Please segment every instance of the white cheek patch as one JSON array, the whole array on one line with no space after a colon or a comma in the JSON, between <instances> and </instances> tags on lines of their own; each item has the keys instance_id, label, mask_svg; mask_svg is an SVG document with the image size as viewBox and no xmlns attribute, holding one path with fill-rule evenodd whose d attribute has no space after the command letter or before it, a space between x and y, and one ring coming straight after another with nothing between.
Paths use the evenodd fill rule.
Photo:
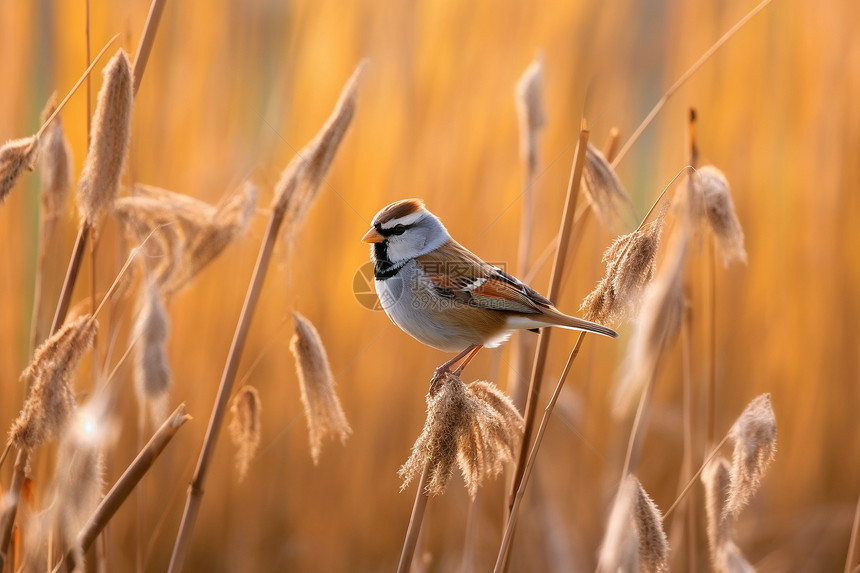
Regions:
<instances>
[{"instance_id":1,"label":"white cheek patch","mask_svg":"<svg viewBox=\"0 0 860 573\"><path fill-rule=\"evenodd\" d=\"M417 211L408 215L387 221L381 225L381 229L390 229L394 227L399 224L401 225L408 226L414 223L424 215L425 213L421 211Z\"/></svg>"}]
</instances>

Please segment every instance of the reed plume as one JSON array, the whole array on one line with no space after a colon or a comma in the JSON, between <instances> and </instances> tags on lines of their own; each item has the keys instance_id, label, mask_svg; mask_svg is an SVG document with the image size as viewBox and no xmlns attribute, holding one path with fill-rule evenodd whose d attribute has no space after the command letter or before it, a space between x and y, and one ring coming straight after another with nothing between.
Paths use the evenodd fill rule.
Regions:
<instances>
[{"instance_id":1,"label":"reed plume","mask_svg":"<svg viewBox=\"0 0 860 573\"><path fill-rule=\"evenodd\" d=\"M102 498L104 485L104 465L101 451L105 437L100 427L104 420L93 418L85 414L86 407L77 413L69 431L65 432L58 449L57 458L57 470L54 480L54 502L51 507L52 519L55 529L66 548L73 552L78 567L84 568L83 551L78 542L78 533Z\"/></svg>"},{"instance_id":2,"label":"reed plume","mask_svg":"<svg viewBox=\"0 0 860 573\"><path fill-rule=\"evenodd\" d=\"M718 457L707 464L701 475L701 480L704 486L705 492L707 527L710 557L713 569L718 573L737 573L755 571L743 556L731 537L731 522L726 513L726 502L730 493L731 480L730 476L731 466L725 458Z\"/></svg>"},{"instance_id":3,"label":"reed plume","mask_svg":"<svg viewBox=\"0 0 860 573\"><path fill-rule=\"evenodd\" d=\"M295 331L290 343L290 348L295 358L301 393L301 397L308 425L311 457L316 465L319 460L323 439L329 435L337 435L343 444L352 432L334 389L335 384L326 352L316 328L303 316L297 312L293 314L295 322Z\"/></svg>"},{"instance_id":4,"label":"reed plume","mask_svg":"<svg viewBox=\"0 0 860 573\"><path fill-rule=\"evenodd\" d=\"M638 315L643 294L653 278L656 266L656 255L658 251L668 205L668 200L663 205L655 219L631 233L618 237L606 251L602 259L606 266L605 274L594 289L583 301L580 308L586 319L605 325L610 325L623 319L632 320Z\"/></svg>"},{"instance_id":5,"label":"reed plume","mask_svg":"<svg viewBox=\"0 0 860 573\"><path fill-rule=\"evenodd\" d=\"M104 81L98 96L98 102L92 120L92 136L89 149L79 183L78 196L79 208L83 221L90 226L94 227L103 211L110 209L117 194L130 140L133 98L132 85L132 69L126 52L121 48L106 66L103 73Z\"/></svg>"},{"instance_id":6,"label":"reed plume","mask_svg":"<svg viewBox=\"0 0 860 573\"><path fill-rule=\"evenodd\" d=\"M359 78L367 64L366 60L360 63L342 90L340 97L331 115L312 141L307 144L285 168L274 190L273 209L284 212L284 237L289 241L299 230L306 214L315 200L354 116L357 104Z\"/></svg>"},{"instance_id":7,"label":"reed plume","mask_svg":"<svg viewBox=\"0 0 860 573\"><path fill-rule=\"evenodd\" d=\"M726 266L733 262L747 263L747 255L744 245L744 233L737 216L731 196L728 181L722 171L711 165L706 165L699 169L697 174L693 176L703 201L704 207L704 216L716 238Z\"/></svg>"},{"instance_id":8,"label":"reed plume","mask_svg":"<svg viewBox=\"0 0 860 573\"><path fill-rule=\"evenodd\" d=\"M217 206L180 194L148 185L135 184L135 195L118 199L114 205L114 212L129 239L137 243L153 232L151 251L143 263L150 266L147 273L166 294L173 294L188 285L231 243L246 231L256 207L257 187L247 181L236 191L231 193Z\"/></svg>"},{"instance_id":9,"label":"reed plume","mask_svg":"<svg viewBox=\"0 0 860 573\"><path fill-rule=\"evenodd\" d=\"M73 163L71 146L64 132L60 116L57 116L45 131L40 141L39 159L41 174L41 192L40 196L42 208L43 228L42 236L44 241L46 236L50 235L54 221L60 217L65 211L67 198L73 182ZM42 123L44 124L54 111L56 107L56 95L54 93L42 113Z\"/></svg>"},{"instance_id":10,"label":"reed plume","mask_svg":"<svg viewBox=\"0 0 860 573\"><path fill-rule=\"evenodd\" d=\"M626 372L615 390L614 409L616 416L628 411L642 389L653 376L658 360L663 348L678 336L686 300L683 290L683 276L688 250L688 240L685 232L677 241L667 257L662 269L648 289L643 300L641 313L632 338L630 354L627 360Z\"/></svg>"},{"instance_id":11,"label":"reed plume","mask_svg":"<svg viewBox=\"0 0 860 573\"><path fill-rule=\"evenodd\" d=\"M602 152L589 142L587 149L585 168L583 172L583 190L585 195L601 222L610 229L614 228L632 213L633 203L623 186L617 174ZM620 213L623 207L627 213Z\"/></svg>"},{"instance_id":12,"label":"reed plume","mask_svg":"<svg viewBox=\"0 0 860 573\"><path fill-rule=\"evenodd\" d=\"M668 571L669 546L663 529L661 513L635 476L628 474L622 482L612 507L606 533L600 552L598 570L605 573L620 571L640 571L657 573Z\"/></svg>"},{"instance_id":13,"label":"reed plume","mask_svg":"<svg viewBox=\"0 0 860 573\"><path fill-rule=\"evenodd\" d=\"M36 161L39 148L37 136L30 137L7 141L0 149L0 203L2 203L24 171L32 171Z\"/></svg>"},{"instance_id":14,"label":"reed plume","mask_svg":"<svg viewBox=\"0 0 860 573\"><path fill-rule=\"evenodd\" d=\"M91 348L98 323L87 314L72 322L66 324L37 350L33 361L21 376L31 382L29 394L24 406L10 431L10 439L18 449L31 450L48 440L61 434L77 406L71 386L71 377L85 353Z\"/></svg>"},{"instance_id":15,"label":"reed plume","mask_svg":"<svg viewBox=\"0 0 860 573\"><path fill-rule=\"evenodd\" d=\"M425 489L427 494L442 495L456 466L460 467L469 495L474 497L486 477L495 477L502 471L505 462L513 461L521 438L523 423L522 417L508 397L490 382L478 381L465 385L456 374L448 372L427 397L427 416L424 428L412 448L409 458L398 472L403 481L401 492L417 476L426 470L428 477Z\"/></svg>"},{"instance_id":16,"label":"reed plume","mask_svg":"<svg viewBox=\"0 0 860 573\"><path fill-rule=\"evenodd\" d=\"M535 58L522 75L518 81L515 90L515 99L519 125L520 143L520 154L527 167L527 178L530 182L537 170L539 151L539 136L546 124L546 115L543 103L543 57L539 55Z\"/></svg>"},{"instance_id":17,"label":"reed plume","mask_svg":"<svg viewBox=\"0 0 860 573\"><path fill-rule=\"evenodd\" d=\"M758 489L768 466L775 456L777 432L775 416L771 406L770 394L766 393L752 400L730 430L730 436L734 443L733 457L730 478L730 488L725 510L726 515L736 516L747 504Z\"/></svg>"},{"instance_id":18,"label":"reed plume","mask_svg":"<svg viewBox=\"0 0 860 573\"><path fill-rule=\"evenodd\" d=\"M168 360L166 346L170 323L159 288L154 282L148 282L139 290L138 315L132 330L132 339L137 341L134 346L134 362L133 375L135 392L138 401L141 427L144 427L147 413L153 426L159 426L167 414L168 394L172 384L172 378Z\"/></svg>"},{"instance_id":19,"label":"reed plume","mask_svg":"<svg viewBox=\"0 0 860 573\"><path fill-rule=\"evenodd\" d=\"M236 456L236 465L239 476L237 481L242 482L246 476L250 465L258 450L261 438L261 400L257 389L249 384L240 389L232 401L231 408L232 418L229 428L232 440L237 449Z\"/></svg>"}]
</instances>

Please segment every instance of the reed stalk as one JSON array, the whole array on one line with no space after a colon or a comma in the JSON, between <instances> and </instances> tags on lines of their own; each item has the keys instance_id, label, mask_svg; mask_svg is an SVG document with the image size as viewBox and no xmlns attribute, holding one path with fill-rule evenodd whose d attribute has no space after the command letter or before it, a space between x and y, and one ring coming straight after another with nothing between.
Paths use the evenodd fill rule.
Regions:
<instances>
[{"instance_id":1,"label":"reed stalk","mask_svg":"<svg viewBox=\"0 0 860 573\"><path fill-rule=\"evenodd\" d=\"M575 156L568 185L558 242L547 296L548 300L556 300L559 292L575 215L578 195L584 166L589 133L584 119L583 119ZM546 362L551 330L545 328L540 330L529 386L525 411L525 423L522 441L515 472L508 498L508 510L512 510L517 492L524 473L536 417L537 402L540 398L541 385Z\"/></svg>"},{"instance_id":2,"label":"reed stalk","mask_svg":"<svg viewBox=\"0 0 860 573\"><path fill-rule=\"evenodd\" d=\"M103 498L79 533L76 542L84 554L148 471L182 425L192 418L186 412L184 403L178 406L167 418L123 473L108 493ZM75 569L75 552L70 550L66 554L63 560L54 568L54 572L60 571L64 568Z\"/></svg>"},{"instance_id":3,"label":"reed stalk","mask_svg":"<svg viewBox=\"0 0 860 573\"><path fill-rule=\"evenodd\" d=\"M429 478L430 468L430 464L427 463L419 481L407 532L397 569L397 573L408 573L410 568L418 541L429 496L426 487Z\"/></svg>"}]
</instances>

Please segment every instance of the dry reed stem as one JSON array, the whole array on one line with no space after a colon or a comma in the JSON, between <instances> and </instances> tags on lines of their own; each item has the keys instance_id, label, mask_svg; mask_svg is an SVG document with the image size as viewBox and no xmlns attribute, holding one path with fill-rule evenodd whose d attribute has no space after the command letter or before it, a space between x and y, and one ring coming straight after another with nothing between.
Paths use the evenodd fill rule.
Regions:
<instances>
[{"instance_id":1,"label":"dry reed stem","mask_svg":"<svg viewBox=\"0 0 860 573\"><path fill-rule=\"evenodd\" d=\"M296 311L293 315L295 323L295 331L290 343L290 349L295 358L301 393L301 400L303 405L309 432L310 453L315 465L319 462L323 439L330 435L339 437L342 445L352 432L334 388L335 383L326 352L318 332L311 322Z\"/></svg>"},{"instance_id":2,"label":"dry reed stem","mask_svg":"<svg viewBox=\"0 0 860 573\"><path fill-rule=\"evenodd\" d=\"M83 551L77 542L77 534L89 514L95 509L102 497L104 467L101 450L104 437L98 429L91 426L101 422L82 418L79 412L78 418L60 442L57 459L54 488L54 500L52 507L53 530L66 549L74 553L76 562L84 568Z\"/></svg>"},{"instance_id":3,"label":"dry reed stem","mask_svg":"<svg viewBox=\"0 0 860 573\"><path fill-rule=\"evenodd\" d=\"M706 465L701 477L705 492L708 539L711 563L714 570L719 573L731 573L754 570L745 560L731 538L731 522L726 513L726 503L731 488L730 465L726 458L718 457Z\"/></svg>"},{"instance_id":4,"label":"dry reed stem","mask_svg":"<svg viewBox=\"0 0 860 573\"><path fill-rule=\"evenodd\" d=\"M730 490L725 510L727 515L737 516L758 489L762 478L775 455L777 433L775 416L771 406L770 394L766 393L752 400L732 427L729 433L734 444Z\"/></svg>"},{"instance_id":5,"label":"dry reed stem","mask_svg":"<svg viewBox=\"0 0 860 573\"><path fill-rule=\"evenodd\" d=\"M231 406L232 419L229 428L232 440L237 449L235 462L237 469L239 482L244 481L251 462L257 453L261 438L261 413L262 403L257 389L249 385L242 387L233 399Z\"/></svg>"},{"instance_id":6,"label":"dry reed stem","mask_svg":"<svg viewBox=\"0 0 860 573\"><path fill-rule=\"evenodd\" d=\"M620 211L623 207L629 216L633 210L633 204L616 173L604 154L593 145L589 143L586 158L586 165L583 177L583 191L601 222L610 229L616 228L624 219L626 215Z\"/></svg>"},{"instance_id":7,"label":"dry reed stem","mask_svg":"<svg viewBox=\"0 0 860 573\"><path fill-rule=\"evenodd\" d=\"M546 124L546 114L543 102L543 56L538 54L521 76L517 83L514 94L518 120L521 159L523 163L523 176L522 209L518 242L517 271L521 277L529 273L531 257L532 235L536 197L535 185L537 181L539 160L539 137ZM523 333L515 337L513 349L508 387L512 398L520 409L524 406L526 389L523 380L518 374L532 358L536 341Z\"/></svg>"},{"instance_id":8,"label":"dry reed stem","mask_svg":"<svg viewBox=\"0 0 860 573\"><path fill-rule=\"evenodd\" d=\"M166 0L152 0L143 31L136 53L133 72L133 93L136 95L140 85L144 71L148 62L149 57L155 38L162 13L166 4Z\"/></svg>"},{"instance_id":9,"label":"dry reed stem","mask_svg":"<svg viewBox=\"0 0 860 573\"><path fill-rule=\"evenodd\" d=\"M564 209L560 226L559 238L547 295L550 300L555 300L558 294L565 265L576 209L577 198L582 177L589 134L585 121L583 120L567 190ZM524 473L535 420L537 407L546 361L551 329L541 329L538 340L527 396L524 419L524 430L516 467L508 498L508 510L512 508Z\"/></svg>"},{"instance_id":10,"label":"dry reed stem","mask_svg":"<svg viewBox=\"0 0 860 573\"><path fill-rule=\"evenodd\" d=\"M86 523L77 534L77 546L85 553L119 508L124 502L158 457L182 425L191 418L186 412L184 403L178 406L163 423L133 461L123 473L92 513ZM66 553L64 561L54 569L55 573L63 566L70 568L74 567L75 561L75 555L71 551Z\"/></svg>"},{"instance_id":11,"label":"dry reed stem","mask_svg":"<svg viewBox=\"0 0 860 573\"><path fill-rule=\"evenodd\" d=\"M656 364L662 349L677 337L681 324L686 301L683 291L683 275L687 257L688 241L686 234L677 239L676 243L667 255L667 261L645 294L640 317L631 342L631 350L626 373L615 390L613 410L616 416L622 415L629 410L646 383L653 378Z\"/></svg>"},{"instance_id":12,"label":"dry reed stem","mask_svg":"<svg viewBox=\"0 0 860 573\"><path fill-rule=\"evenodd\" d=\"M93 134L79 184L79 207L83 221L91 227L96 226L103 211L110 209L117 194L130 140L133 97L131 64L125 51L120 49L103 70L104 80L92 122Z\"/></svg>"},{"instance_id":13,"label":"dry reed stem","mask_svg":"<svg viewBox=\"0 0 860 573\"><path fill-rule=\"evenodd\" d=\"M269 221L246 295L222 376L215 403L212 410L196 468L189 488L181 524L175 542L168 571L177 572L182 569L187 549L202 499L203 487L230 395L254 311L257 305L277 237L296 189L302 183L297 179L305 174L305 168L292 169L288 166L277 187ZM317 167L318 171L313 177L322 181L326 172L318 170L330 166L335 149L329 149L322 154L320 141L326 141L329 146L340 143L343 133L337 139L320 132L311 144L314 161L309 165ZM345 126L340 122L333 122L339 130L345 131ZM330 157L328 162L319 160L319 154ZM323 132L331 125L331 121L324 127ZM355 85L349 82L346 88L351 88ZM304 149L299 158L305 154Z\"/></svg>"},{"instance_id":14,"label":"dry reed stem","mask_svg":"<svg viewBox=\"0 0 860 573\"><path fill-rule=\"evenodd\" d=\"M159 288L154 282L148 282L142 286L139 294L138 315L131 333L132 339L138 341L134 346L133 376L135 393L138 401L140 426L145 427L147 412L152 425L160 425L166 415L168 396L172 381L166 346L170 323Z\"/></svg>"},{"instance_id":15,"label":"dry reed stem","mask_svg":"<svg viewBox=\"0 0 860 573\"><path fill-rule=\"evenodd\" d=\"M714 54L736 33L752 18L769 4L772 0L763 0L720 37L707 51L670 86L643 120L619 151L611 165L614 169L668 101L695 73Z\"/></svg>"},{"instance_id":16,"label":"dry reed stem","mask_svg":"<svg viewBox=\"0 0 860 573\"><path fill-rule=\"evenodd\" d=\"M635 476L627 475L620 486L612 507L606 533L600 551L598 571L605 572L627 571L660 572L668 571L669 546L662 526L662 518L659 510Z\"/></svg>"},{"instance_id":17,"label":"dry reed stem","mask_svg":"<svg viewBox=\"0 0 860 573\"><path fill-rule=\"evenodd\" d=\"M860 497L858 497L852 526L844 571L844 573L852 573L852 566L855 560L855 554L860 543Z\"/></svg>"},{"instance_id":18,"label":"dry reed stem","mask_svg":"<svg viewBox=\"0 0 860 573\"><path fill-rule=\"evenodd\" d=\"M359 79L368 61L363 60L346 83L331 115L313 140L306 145L286 167L274 191L273 210L285 212L285 238L289 241L299 231L305 215L315 200L354 116L358 98Z\"/></svg>"},{"instance_id":19,"label":"dry reed stem","mask_svg":"<svg viewBox=\"0 0 860 573\"><path fill-rule=\"evenodd\" d=\"M576 343L569 356L552 396L544 411L535 439L534 444L529 451L528 458L525 464L521 481L515 493L514 498L509 510L501 544L494 569L494 573L501 573L505 571L509 562L510 550L515 532L519 514L519 508L522 502L525 490L533 470L537 454L539 450L553 410L558 399L566 379L578 354L585 337L586 332L580 332Z\"/></svg>"},{"instance_id":20,"label":"dry reed stem","mask_svg":"<svg viewBox=\"0 0 860 573\"><path fill-rule=\"evenodd\" d=\"M447 373L427 396L427 416L424 428L412 448L410 457L397 474L403 479L402 492L415 477L423 472L427 473L426 492L431 495L442 495L456 466L460 469L469 494L473 498L486 478L498 476L506 463L513 460L522 429L522 417L508 397L490 382L480 381L464 384L454 373Z\"/></svg>"},{"instance_id":21,"label":"dry reed stem","mask_svg":"<svg viewBox=\"0 0 860 573\"><path fill-rule=\"evenodd\" d=\"M429 497L427 490L427 482L429 478L430 468L429 463L423 471L419 481L407 531L397 569L397 573L409 573L420 533L427 504Z\"/></svg>"},{"instance_id":22,"label":"dry reed stem","mask_svg":"<svg viewBox=\"0 0 860 573\"><path fill-rule=\"evenodd\" d=\"M711 165L707 165L700 168L693 176L696 186L703 199L705 217L719 245L725 267L734 262L747 263L747 255L744 245L744 234L736 213L731 195L728 181L722 171Z\"/></svg>"}]
</instances>

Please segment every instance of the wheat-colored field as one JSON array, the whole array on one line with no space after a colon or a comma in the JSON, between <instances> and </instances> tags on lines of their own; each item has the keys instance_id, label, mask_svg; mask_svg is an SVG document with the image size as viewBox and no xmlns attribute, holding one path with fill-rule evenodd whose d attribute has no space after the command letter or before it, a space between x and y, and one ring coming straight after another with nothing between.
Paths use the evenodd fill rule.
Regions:
<instances>
[{"instance_id":1,"label":"wheat-colored field","mask_svg":"<svg viewBox=\"0 0 860 573\"><path fill-rule=\"evenodd\" d=\"M147 241L99 313L95 340L68 382L79 412L99 411L95 452L101 453L105 494L157 429L150 419L184 405L191 419L181 426L86 554L87 570L162 571L170 563L199 454L261 244L274 247L228 397L241 395L214 440L183 565L186 571L391 571L398 566L421 470L402 492L399 471L424 426L430 377L448 355L418 343L368 303L369 249L359 241L377 210L398 199L419 196L461 244L546 293L583 118L594 147L604 149L616 127L621 148L663 95L729 30L756 6L749 2L401 2L393 0L166 2L134 103L118 195L96 212L70 302L69 322L98 308L133 249ZM739 553L758 571L857 571L860 548L848 553L860 488L860 355L854 330L860 322L860 169L860 44L855 35L856 6L849 0L821 3L774 0L719 46L671 96L613 167L631 199L611 222L589 213L575 221L554 303L564 312L581 316L580 305L604 274L603 253L618 235L634 231L664 188L670 203L656 260L656 283L670 273L689 211L690 109L695 108L696 167L716 165L729 183L748 261L724 264L712 230L698 219L676 279L684 297L681 328L649 350L650 367L632 359L647 297L613 326L620 338L585 337L552 411L518 510L507 571L594 571L626 466L664 513L693 476L682 502L663 520L672 571L709 570L707 495L695 473L752 400L768 392L778 431L776 455L744 510L722 522ZM15 430L0 475L4 523L18 505L3 571L49 569L68 551L101 494L75 485L98 483L67 446L77 418L48 409L57 435L34 447L16 424L34 380L21 374L33 361L33 342L47 339L81 222L79 182L88 158L88 139L108 63L122 47L134 66L150 2L0 2L0 140L34 135L52 91L62 100L111 36L120 35L59 114L72 151L72 187L47 235L40 191L48 171L45 156L17 179L0 208L0 426ZM444 494L428 497L412 571L490 571L502 544L513 463L500 476L484 480L474 501L457 469ZM299 186L276 241L266 229L286 185L282 170L324 154L309 144L329 117L345 84L363 58L369 58L355 87L354 115L331 164L295 175ZM536 56L543 60L541 98L545 112L531 184L522 158L515 87ZM524 331L502 348L482 351L463 373L463 381L488 380L522 401L532 362L513 357ZM143 217L134 187L145 184L189 196L208 226L195 259L184 251L157 248L172 229L186 233L181 205L150 189L157 214ZM555 329L548 344L535 430L577 339L577 333ZM315 338L323 345L348 431L336 413L308 428L304 405L332 399L312 384L328 377ZM152 350L165 378L135 381L143 347ZM629 408L618 408L614 396L632 368L641 374ZM13 495L22 450L30 461L20 498ZM171 276L159 289L145 284L158 271ZM109 159L90 168L89 179L110 171ZM633 459L625 459L633 427L639 427ZM649 386L639 420L633 419L644 386ZM735 439L719 449L731 463ZM139 405L140 388L159 396ZM580 210L593 209L586 194L579 193ZM306 181L320 175L316 196Z\"/></svg>"}]
</instances>

